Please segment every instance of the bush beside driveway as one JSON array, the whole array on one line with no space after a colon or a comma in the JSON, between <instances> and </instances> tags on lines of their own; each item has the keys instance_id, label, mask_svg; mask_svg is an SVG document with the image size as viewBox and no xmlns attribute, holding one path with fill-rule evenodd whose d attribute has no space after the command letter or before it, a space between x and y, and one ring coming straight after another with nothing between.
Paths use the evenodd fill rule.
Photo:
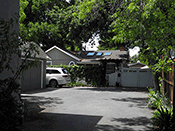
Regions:
<instances>
[{"instance_id":1,"label":"bush beside driveway","mask_svg":"<svg viewBox=\"0 0 175 131\"><path fill-rule=\"evenodd\" d=\"M86 131L118 131L122 130L129 131L149 131L152 129L150 123L150 119L152 115L152 110L148 109L146 101L147 99L147 89L130 88L98 87L100 88L92 87L77 87L73 88L46 89L35 92L27 92L24 94L22 94L22 98L25 100L26 106L28 106L24 131Z\"/></svg>"}]
</instances>

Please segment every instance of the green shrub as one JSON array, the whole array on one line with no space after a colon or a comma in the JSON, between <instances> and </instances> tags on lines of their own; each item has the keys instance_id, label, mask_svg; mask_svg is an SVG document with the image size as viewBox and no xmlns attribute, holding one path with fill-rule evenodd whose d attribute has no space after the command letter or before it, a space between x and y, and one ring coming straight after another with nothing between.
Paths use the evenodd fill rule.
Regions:
<instances>
[{"instance_id":1,"label":"green shrub","mask_svg":"<svg viewBox=\"0 0 175 131\"><path fill-rule=\"evenodd\" d=\"M163 95L163 94L159 92L155 93L155 92L152 88L148 88L149 92L148 97L147 103L148 101L148 107L154 109L156 109L162 106L163 105L170 105L170 100Z\"/></svg>"},{"instance_id":2,"label":"green shrub","mask_svg":"<svg viewBox=\"0 0 175 131\"><path fill-rule=\"evenodd\" d=\"M173 128L174 125L172 121L173 119L173 109L171 105L170 100L163 95L163 94L159 92L155 93L155 91L153 89L149 88L148 91L149 89L148 100L148 107L154 109L156 109L153 114L152 121L154 123L152 123L156 129L158 131L175 131L175 130L173 130L174 126Z\"/></svg>"},{"instance_id":3,"label":"green shrub","mask_svg":"<svg viewBox=\"0 0 175 131\"><path fill-rule=\"evenodd\" d=\"M75 83L69 83L68 86L84 86L86 84L77 82Z\"/></svg>"},{"instance_id":4,"label":"green shrub","mask_svg":"<svg viewBox=\"0 0 175 131\"><path fill-rule=\"evenodd\" d=\"M0 81L0 102L1 106L0 107L0 131L22 131L22 126L21 126L23 121L22 120L22 111L19 104L20 101L18 101L14 98L10 92L9 94L9 86L11 81L10 80L12 79L5 79L4 81ZM19 84L15 83L13 83L13 89L15 89L19 88Z\"/></svg>"},{"instance_id":5,"label":"green shrub","mask_svg":"<svg viewBox=\"0 0 175 131\"><path fill-rule=\"evenodd\" d=\"M156 128L156 130L161 131L174 131L174 127L173 127L174 125L172 121L173 119L173 110L170 106L169 108L166 106L161 106L156 110L155 110L153 114L154 114L152 118L153 124Z\"/></svg>"}]
</instances>

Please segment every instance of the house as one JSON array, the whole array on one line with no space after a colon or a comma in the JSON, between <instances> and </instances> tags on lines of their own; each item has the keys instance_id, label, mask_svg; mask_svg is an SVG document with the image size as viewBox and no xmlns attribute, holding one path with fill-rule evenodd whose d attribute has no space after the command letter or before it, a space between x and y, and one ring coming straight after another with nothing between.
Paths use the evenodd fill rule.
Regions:
<instances>
[{"instance_id":1,"label":"house","mask_svg":"<svg viewBox=\"0 0 175 131\"><path fill-rule=\"evenodd\" d=\"M126 66L126 64L129 60L129 52L124 50L101 50L99 51L90 51L82 52L80 55L82 59L82 61L80 62L78 62L78 64L85 65L100 64L98 65L102 64L105 69L104 76L106 76L106 82L110 84L108 85L114 86L119 85L119 84L121 80L121 69Z\"/></svg>"},{"instance_id":2,"label":"house","mask_svg":"<svg viewBox=\"0 0 175 131\"><path fill-rule=\"evenodd\" d=\"M74 64L91 66L92 65L103 65L104 69L104 75L102 76L106 76L105 81L110 84L108 85L114 86L118 86L139 87L152 87L153 85L153 75L151 71L148 66L144 64L139 62L135 63L127 64L129 61L129 52L124 49L123 47L118 50L110 50L90 51L83 51L75 52L65 51L55 46L46 51L46 52L51 58L52 59L51 63L54 64L58 64L56 63L70 65L71 60L72 62L73 60Z\"/></svg>"},{"instance_id":3,"label":"house","mask_svg":"<svg viewBox=\"0 0 175 131\"><path fill-rule=\"evenodd\" d=\"M46 51L46 53L51 59L50 61L46 61L49 63L53 65L63 64L68 65L72 65L76 64L81 65L103 65L105 68L104 76L106 76L106 78L110 85L116 85L116 77L114 76L116 71L120 67L126 66L126 63L129 59L129 52L124 50L110 50L92 51L85 51L73 52L65 50L63 50L56 46L54 46L52 47Z\"/></svg>"},{"instance_id":4,"label":"house","mask_svg":"<svg viewBox=\"0 0 175 131\"><path fill-rule=\"evenodd\" d=\"M70 51L66 51L56 46L54 46L49 49L44 52L52 59L49 61L47 61L47 65L57 65L61 64L66 65L74 65L81 61L81 58L77 57L76 54L72 54Z\"/></svg>"},{"instance_id":5,"label":"house","mask_svg":"<svg viewBox=\"0 0 175 131\"><path fill-rule=\"evenodd\" d=\"M85 51L80 53L80 57L82 58L81 62L77 62L77 64L85 65L100 64L106 64L106 74L114 73L115 71L115 67L118 67L122 65L123 67L123 64L127 62L129 60L129 56L128 51L112 50L102 50L98 51Z\"/></svg>"},{"instance_id":6,"label":"house","mask_svg":"<svg viewBox=\"0 0 175 131\"><path fill-rule=\"evenodd\" d=\"M26 59L24 56L25 56L25 54L23 50L22 53L22 61L21 63L25 62L25 58L27 63L27 64L31 64L31 63L35 64L34 66L30 67L25 71L23 72L21 80L21 87L22 91L43 88L46 86L46 60L51 60L47 55L38 45L33 42L27 42L22 46L26 49L29 49L30 51L30 45L35 46L35 47L37 51L32 51L32 53L30 57Z\"/></svg>"}]
</instances>

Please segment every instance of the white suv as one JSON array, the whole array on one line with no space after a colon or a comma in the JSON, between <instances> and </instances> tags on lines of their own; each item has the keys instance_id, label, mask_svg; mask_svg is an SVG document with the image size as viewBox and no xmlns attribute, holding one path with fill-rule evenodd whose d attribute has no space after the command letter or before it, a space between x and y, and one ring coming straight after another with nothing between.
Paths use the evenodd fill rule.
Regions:
<instances>
[{"instance_id":1,"label":"white suv","mask_svg":"<svg viewBox=\"0 0 175 131\"><path fill-rule=\"evenodd\" d=\"M62 86L67 84L71 82L70 74L68 74L67 70L63 68L56 68L48 67L50 68L46 68L46 85L48 85L52 87L58 87L56 86L62 87Z\"/></svg>"}]
</instances>

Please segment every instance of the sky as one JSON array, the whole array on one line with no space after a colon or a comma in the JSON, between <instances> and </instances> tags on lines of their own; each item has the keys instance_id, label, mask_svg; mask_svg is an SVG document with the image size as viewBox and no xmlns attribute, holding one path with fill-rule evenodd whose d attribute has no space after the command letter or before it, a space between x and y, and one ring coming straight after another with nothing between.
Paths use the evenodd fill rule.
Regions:
<instances>
[{"instance_id":1,"label":"sky","mask_svg":"<svg viewBox=\"0 0 175 131\"><path fill-rule=\"evenodd\" d=\"M93 38L94 39L93 42L90 43L91 40L92 42L92 39L88 39L90 40L86 43L82 43L84 44L82 46L86 48L87 51L97 51L98 49L99 44L99 40L100 36L98 35Z\"/></svg>"},{"instance_id":2,"label":"sky","mask_svg":"<svg viewBox=\"0 0 175 131\"><path fill-rule=\"evenodd\" d=\"M138 55L138 53L140 50L141 49L137 46L136 45L133 49L129 49L130 58L131 57L135 55Z\"/></svg>"}]
</instances>

